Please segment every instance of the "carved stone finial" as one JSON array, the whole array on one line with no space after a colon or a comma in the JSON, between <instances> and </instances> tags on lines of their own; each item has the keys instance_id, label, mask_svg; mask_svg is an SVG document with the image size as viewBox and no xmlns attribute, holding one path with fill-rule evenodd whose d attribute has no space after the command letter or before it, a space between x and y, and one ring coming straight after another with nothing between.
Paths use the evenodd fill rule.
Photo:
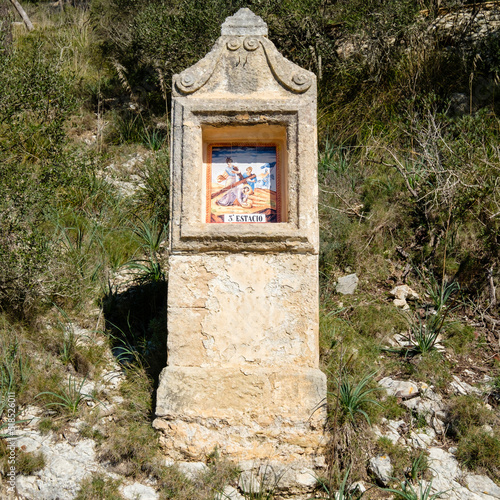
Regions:
<instances>
[{"instance_id":1,"label":"carved stone finial","mask_svg":"<svg viewBox=\"0 0 500 500\"><path fill-rule=\"evenodd\" d=\"M259 80L267 78L267 73L263 71L264 59L257 54L265 55L272 77L279 85L289 91L298 94L308 91L313 83L314 75L293 63L281 55L274 45L267 37L268 30L265 22L248 8L242 8L234 15L226 19L222 26L222 35L216 42L211 51L201 60L175 77L175 86L178 91L185 95L193 94L206 85L215 73L220 74L224 66L223 84L233 92L236 87L233 81L243 82L247 86L242 92L248 92L248 80L241 79L241 72L259 74ZM225 63L216 70L220 61L226 61L233 57L233 63L225 66ZM256 57L249 57L252 53L257 53ZM232 84L227 82L232 79Z\"/></svg>"},{"instance_id":2,"label":"carved stone finial","mask_svg":"<svg viewBox=\"0 0 500 500\"><path fill-rule=\"evenodd\" d=\"M268 29L267 25L262 18L256 15L248 8L241 8L237 13L230 17L228 17L222 25L221 30L221 35L231 35L236 36L241 35L268 36Z\"/></svg>"}]
</instances>

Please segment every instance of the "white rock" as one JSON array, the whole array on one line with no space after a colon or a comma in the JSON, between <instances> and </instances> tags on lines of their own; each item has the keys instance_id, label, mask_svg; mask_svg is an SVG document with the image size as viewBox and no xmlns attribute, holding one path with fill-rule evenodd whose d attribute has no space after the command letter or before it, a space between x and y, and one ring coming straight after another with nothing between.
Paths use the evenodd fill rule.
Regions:
<instances>
[{"instance_id":1,"label":"white rock","mask_svg":"<svg viewBox=\"0 0 500 500\"><path fill-rule=\"evenodd\" d=\"M90 381L88 381L82 385L79 391L81 395L92 396L96 391L96 382Z\"/></svg>"},{"instance_id":2,"label":"white rock","mask_svg":"<svg viewBox=\"0 0 500 500\"><path fill-rule=\"evenodd\" d=\"M443 435L445 432L445 425L443 421L434 416L431 420L431 425L435 432L439 435Z\"/></svg>"},{"instance_id":3,"label":"white rock","mask_svg":"<svg viewBox=\"0 0 500 500\"><path fill-rule=\"evenodd\" d=\"M489 425L488 424L484 424L481 428L484 432L492 437L494 437L494 432L493 428Z\"/></svg>"},{"instance_id":4,"label":"white rock","mask_svg":"<svg viewBox=\"0 0 500 500\"><path fill-rule=\"evenodd\" d=\"M336 287L336 292L345 295L349 295L354 293L357 287L359 280L356 274L349 274L338 279Z\"/></svg>"},{"instance_id":5,"label":"white rock","mask_svg":"<svg viewBox=\"0 0 500 500\"><path fill-rule=\"evenodd\" d=\"M40 417L43 412L44 411L40 408L35 406L29 405L20 413L19 418L21 420L29 420L38 417Z\"/></svg>"},{"instance_id":6,"label":"white rock","mask_svg":"<svg viewBox=\"0 0 500 500\"><path fill-rule=\"evenodd\" d=\"M381 386L385 388L388 394L398 397L406 396L414 394L418 392L418 387L416 383L409 381L400 381L394 380L389 377L384 377L378 382Z\"/></svg>"},{"instance_id":7,"label":"white rock","mask_svg":"<svg viewBox=\"0 0 500 500\"><path fill-rule=\"evenodd\" d=\"M158 495L153 488L136 482L134 484L118 488L125 499L130 500L158 500L159 496Z\"/></svg>"},{"instance_id":8,"label":"white rock","mask_svg":"<svg viewBox=\"0 0 500 500\"><path fill-rule=\"evenodd\" d=\"M23 490L22 497L31 500L72 500L79 489L81 481L97 471L103 472L103 468L96 462L95 447L95 442L86 438L72 445L66 441L56 442L51 435L43 436L31 429L18 441L18 445L25 446L24 450L42 452L44 456L46 465L43 469L37 472L36 479L21 479L19 485Z\"/></svg>"},{"instance_id":9,"label":"white rock","mask_svg":"<svg viewBox=\"0 0 500 500\"><path fill-rule=\"evenodd\" d=\"M295 479L298 484L305 487L314 487L317 483L317 477L313 470L309 469L302 469L296 473Z\"/></svg>"},{"instance_id":10,"label":"white rock","mask_svg":"<svg viewBox=\"0 0 500 500\"><path fill-rule=\"evenodd\" d=\"M43 440L41 435L34 433L30 435L23 434L16 439L16 447L28 453L37 451L41 448Z\"/></svg>"},{"instance_id":11,"label":"white rock","mask_svg":"<svg viewBox=\"0 0 500 500\"><path fill-rule=\"evenodd\" d=\"M417 300L421 297L412 289L407 285L398 285L389 292L395 299L402 300Z\"/></svg>"},{"instance_id":12,"label":"white rock","mask_svg":"<svg viewBox=\"0 0 500 500\"><path fill-rule=\"evenodd\" d=\"M376 436L385 438L391 441L392 444L396 444L399 441L400 437L399 433L395 432L392 430L390 430L386 432L381 431L377 426L373 426L373 431Z\"/></svg>"},{"instance_id":13,"label":"white rock","mask_svg":"<svg viewBox=\"0 0 500 500\"><path fill-rule=\"evenodd\" d=\"M407 336L403 334L398 333L393 336L393 339L395 341L390 343L395 347L410 347L413 345L411 341L409 341Z\"/></svg>"},{"instance_id":14,"label":"white rock","mask_svg":"<svg viewBox=\"0 0 500 500\"><path fill-rule=\"evenodd\" d=\"M434 391L433 389L428 386L426 385L428 384L421 383L420 390L424 398L439 404L441 409L445 407L442 403L442 396Z\"/></svg>"},{"instance_id":15,"label":"white rock","mask_svg":"<svg viewBox=\"0 0 500 500\"><path fill-rule=\"evenodd\" d=\"M455 457L446 451L441 448L433 447L428 448L429 457L431 471L433 471L437 474L445 474L448 478L453 479L460 477L461 472L457 461Z\"/></svg>"},{"instance_id":16,"label":"white rock","mask_svg":"<svg viewBox=\"0 0 500 500\"><path fill-rule=\"evenodd\" d=\"M363 493L366 492L366 488L364 484L362 482L358 481L359 482L352 483L350 487L349 486L349 491L354 493L355 492Z\"/></svg>"},{"instance_id":17,"label":"white rock","mask_svg":"<svg viewBox=\"0 0 500 500\"><path fill-rule=\"evenodd\" d=\"M435 438L436 434L432 428L428 428L426 432L421 432L417 433L413 432L410 433L410 438L414 447L418 448L425 449L430 446L431 446Z\"/></svg>"},{"instance_id":18,"label":"white rock","mask_svg":"<svg viewBox=\"0 0 500 500\"><path fill-rule=\"evenodd\" d=\"M500 487L493 482L489 477L482 475L474 475L470 474L465 477L465 483L468 489L475 493L479 495L488 495L494 498L500 499Z\"/></svg>"},{"instance_id":19,"label":"white rock","mask_svg":"<svg viewBox=\"0 0 500 500\"><path fill-rule=\"evenodd\" d=\"M202 462L179 462L177 465L179 469L184 475L190 479L195 480L208 470L208 466Z\"/></svg>"},{"instance_id":20,"label":"white rock","mask_svg":"<svg viewBox=\"0 0 500 500\"><path fill-rule=\"evenodd\" d=\"M27 476L16 476L16 486L18 495L22 498L35 499L39 493L39 489L37 483L37 478L33 476L25 477Z\"/></svg>"},{"instance_id":21,"label":"white rock","mask_svg":"<svg viewBox=\"0 0 500 500\"><path fill-rule=\"evenodd\" d=\"M380 437L383 437L390 440L394 445L399 441L401 437L399 432L399 428L406 423L402 420L396 421L390 420L385 422L387 427L387 431L383 431L377 426L373 426L373 430L376 435Z\"/></svg>"},{"instance_id":22,"label":"white rock","mask_svg":"<svg viewBox=\"0 0 500 500\"><path fill-rule=\"evenodd\" d=\"M388 428L392 430L394 432L399 433L399 431L401 428L406 426L406 422L403 420L401 419L397 421L393 420L388 420L387 423Z\"/></svg>"},{"instance_id":23,"label":"white rock","mask_svg":"<svg viewBox=\"0 0 500 500\"><path fill-rule=\"evenodd\" d=\"M392 477L393 469L389 456L385 455L381 455L376 457L372 457L369 461L369 468L370 470L382 484L386 485L390 481Z\"/></svg>"},{"instance_id":24,"label":"white rock","mask_svg":"<svg viewBox=\"0 0 500 500\"><path fill-rule=\"evenodd\" d=\"M453 380L450 384L450 386L453 390L455 394L462 395L475 394L481 396L483 391L463 381L457 376L453 374Z\"/></svg>"},{"instance_id":25,"label":"white rock","mask_svg":"<svg viewBox=\"0 0 500 500\"><path fill-rule=\"evenodd\" d=\"M216 500L245 500L245 497L244 497L239 493L237 489L231 486L226 486L222 492L216 494L215 499Z\"/></svg>"},{"instance_id":26,"label":"white rock","mask_svg":"<svg viewBox=\"0 0 500 500\"><path fill-rule=\"evenodd\" d=\"M401 310L409 310L410 308L409 304L407 303L405 299L395 299L394 298L393 303L396 307L403 309Z\"/></svg>"},{"instance_id":27,"label":"white rock","mask_svg":"<svg viewBox=\"0 0 500 500\"><path fill-rule=\"evenodd\" d=\"M252 460L244 460L238 462L238 469L242 471L248 471L252 470L255 465L255 462Z\"/></svg>"}]
</instances>

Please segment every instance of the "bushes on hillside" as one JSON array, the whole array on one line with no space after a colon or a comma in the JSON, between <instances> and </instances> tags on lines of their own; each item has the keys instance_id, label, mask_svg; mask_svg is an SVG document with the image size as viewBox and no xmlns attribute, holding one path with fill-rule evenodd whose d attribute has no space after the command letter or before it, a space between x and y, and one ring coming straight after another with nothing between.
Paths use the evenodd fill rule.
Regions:
<instances>
[{"instance_id":1,"label":"bushes on hillside","mask_svg":"<svg viewBox=\"0 0 500 500\"><path fill-rule=\"evenodd\" d=\"M55 243L54 235L47 223L50 210L63 198L68 187L77 184L88 166L82 159L70 154L66 149L65 120L74 109L76 101L72 94L69 81L61 75L56 61L46 58L41 47L34 37L27 40L22 48L12 49L0 59L0 304L0 308L21 317L27 317L32 309L42 307L46 301L50 301L60 285L54 279L52 265L60 249Z\"/></svg>"}]
</instances>

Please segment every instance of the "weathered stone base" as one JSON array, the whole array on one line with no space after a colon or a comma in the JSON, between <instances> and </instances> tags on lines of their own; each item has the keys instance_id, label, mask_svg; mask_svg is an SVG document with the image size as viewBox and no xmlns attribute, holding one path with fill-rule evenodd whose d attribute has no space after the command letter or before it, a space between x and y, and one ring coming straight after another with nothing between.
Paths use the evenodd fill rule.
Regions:
<instances>
[{"instance_id":1,"label":"weathered stone base","mask_svg":"<svg viewBox=\"0 0 500 500\"><path fill-rule=\"evenodd\" d=\"M324 434L321 429L315 429L306 422L299 424L282 423L277 419L272 425L262 426L254 422L237 425L230 425L222 419L191 419L179 418L170 420L157 417L152 425L162 432L161 441L165 449L166 456L174 460L204 461L208 455L216 450L222 455L237 462L243 460L266 460L279 461L284 464L303 461L311 466L321 457L326 443Z\"/></svg>"},{"instance_id":2,"label":"weathered stone base","mask_svg":"<svg viewBox=\"0 0 500 500\"><path fill-rule=\"evenodd\" d=\"M229 425L253 422L263 426L271 425L278 419L282 422L307 422L317 428L324 419L324 410L315 411L324 401L326 393L326 377L319 369L294 367L290 368L284 366L273 368L244 366L244 367L215 368L168 366L161 373L157 396L156 416L170 419L181 418L185 419L212 418L224 420Z\"/></svg>"},{"instance_id":3,"label":"weathered stone base","mask_svg":"<svg viewBox=\"0 0 500 500\"><path fill-rule=\"evenodd\" d=\"M273 254L201 254L197 255L169 255L168 319L168 366L204 367L208 373L214 367L234 367L233 372L256 366L274 367L283 366L292 369L304 367L317 368L319 359L318 334L318 266L317 255Z\"/></svg>"},{"instance_id":4,"label":"weathered stone base","mask_svg":"<svg viewBox=\"0 0 500 500\"><path fill-rule=\"evenodd\" d=\"M166 367L162 373L158 390L157 418L154 422L154 427L162 432L161 440L167 457L174 460L202 461L215 449L221 455L238 463L242 461L257 461L261 464L275 462L287 467L312 470L321 463L326 440L324 434L325 409L322 405L326 387L326 377L320 370L307 368L246 368L238 370L230 368Z\"/></svg>"},{"instance_id":5,"label":"weathered stone base","mask_svg":"<svg viewBox=\"0 0 500 500\"><path fill-rule=\"evenodd\" d=\"M326 377L318 368L318 300L317 255L295 254L219 254L177 255L170 255L168 311L168 365L162 372L158 386L155 428L161 431L161 440L168 460L202 462L215 450L222 456L236 463L246 477L258 482L263 480L263 471L267 470L266 482L275 474L280 480L280 489L297 492L311 487L322 463L326 439L323 432L325 420Z\"/></svg>"},{"instance_id":6,"label":"weathered stone base","mask_svg":"<svg viewBox=\"0 0 500 500\"><path fill-rule=\"evenodd\" d=\"M172 419L157 418L153 423L154 427L161 432L160 441L164 447L167 463L205 462L210 453L216 452L221 456L234 462L241 472L238 482L239 489L243 492L256 494L263 490L280 492L280 498L303 498L296 495L305 494L304 498L311 497L305 493L312 491L317 484L317 478L324 475L326 471L324 453L326 438L322 430L314 427L307 422L293 425L277 420L271 425L262 426L254 422L232 426L222 419Z\"/></svg>"}]
</instances>

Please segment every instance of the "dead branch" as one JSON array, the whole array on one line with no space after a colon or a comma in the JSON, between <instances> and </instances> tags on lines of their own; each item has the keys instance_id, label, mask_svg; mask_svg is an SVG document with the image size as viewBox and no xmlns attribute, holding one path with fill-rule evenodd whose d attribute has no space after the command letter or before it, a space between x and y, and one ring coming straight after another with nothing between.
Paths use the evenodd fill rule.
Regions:
<instances>
[{"instance_id":1,"label":"dead branch","mask_svg":"<svg viewBox=\"0 0 500 500\"><path fill-rule=\"evenodd\" d=\"M495 307L497 303L496 296L496 290L493 277L493 271L494 267L493 265L488 269L487 273L489 286L490 303L490 307Z\"/></svg>"},{"instance_id":2,"label":"dead branch","mask_svg":"<svg viewBox=\"0 0 500 500\"><path fill-rule=\"evenodd\" d=\"M34 27L25 11L18 1L16 0L10 0L10 1L17 11L23 20L24 23L26 27L30 32L34 30Z\"/></svg>"},{"instance_id":3,"label":"dead branch","mask_svg":"<svg viewBox=\"0 0 500 500\"><path fill-rule=\"evenodd\" d=\"M418 198L418 192L412 188L409 180L408 173L404 167L404 166L394 154L388 148L384 148L393 158L396 164L388 164L381 161L377 162L385 166L396 168L403 178L408 190L414 198Z\"/></svg>"},{"instance_id":4,"label":"dead branch","mask_svg":"<svg viewBox=\"0 0 500 500\"><path fill-rule=\"evenodd\" d=\"M331 191L320 188L320 192L321 191L327 194L333 194L338 198L347 206L348 210L346 211L329 207L333 209L351 216L354 215L360 218L360 219L364 218L368 218L359 212L364 206L361 204L353 206L339 194L335 190L331 189Z\"/></svg>"}]
</instances>

